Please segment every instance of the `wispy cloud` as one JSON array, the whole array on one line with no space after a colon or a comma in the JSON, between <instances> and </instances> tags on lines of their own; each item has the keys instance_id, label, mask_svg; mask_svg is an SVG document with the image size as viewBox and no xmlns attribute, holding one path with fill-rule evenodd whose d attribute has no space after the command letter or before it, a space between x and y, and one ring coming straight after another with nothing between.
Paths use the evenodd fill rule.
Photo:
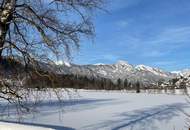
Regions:
<instances>
[{"instance_id":1,"label":"wispy cloud","mask_svg":"<svg viewBox=\"0 0 190 130\"><path fill-rule=\"evenodd\" d=\"M119 60L119 56L118 55L110 54L105 54L105 56L104 54L102 58L105 60L108 60L114 62L118 60Z\"/></svg>"},{"instance_id":2,"label":"wispy cloud","mask_svg":"<svg viewBox=\"0 0 190 130\"><path fill-rule=\"evenodd\" d=\"M176 62L174 61L158 61L150 63L153 65L160 66L168 66L176 64Z\"/></svg>"},{"instance_id":3,"label":"wispy cloud","mask_svg":"<svg viewBox=\"0 0 190 130\"><path fill-rule=\"evenodd\" d=\"M126 49L126 54L127 52L136 53L138 52L139 55L143 57L160 57L173 53L174 50L175 52L175 49L179 49L182 47L186 46L190 41L190 26L184 26L180 27L176 27L170 28L165 29L154 35L150 38L147 39L147 38L135 36L129 36L129 35L124 38L125 40L120 41L119 43L121 46L125 46L127 50Z\"/></svg>"},{"instance_id":4,"label":"wispy cloud","mask_svg":"<svg viewBox=\"0 0 190 130\"><path fill-rule=\"evenodd\" d=\"M167 28L164 30L153 39L151 40L153 41L149 41L150 43L159 44L171 44L180 43L189 42L190 38L189 35L190 37L190 26L180 26L182 27L177 27Z\"/></svg>"},{"instance_id":5,"label":"wispy cloud","mask_svg":"<svg viewBox=\"0 0 190 130\"><path fill-rule=\"evenodd\" d=\"M129 21L127 20L120 20L116 22L116 24L118 27L123 29L124 28L128 27L129 25Z\"/></svg>"},{"instance_id":6,"label":"wispy cloud","mask_svg":"<svg viewBox=\"0 0 190 130\"><path fill-rule=\"evenodd\" d=\"M129 7L137 5L141 0L114 0L116 1L112 0L108 0L106 1L109 8L109 10L114 11L121 10L119 9L124 9L125 7L125 9Z\"/></svg>"},{"instance_id":7,"label":"wispy cloud","mask_svg":"<svg viewBox=\"0 0 190 130\"><path fill-rule=\"evenodd\" d=\"M108 63L113 63L121 59L121 56L118 54L109 53L105 52L101 52L97 53L94 53L90 55L90 57L89 59L87 54L86 56L82 54L80 54L80 56L83 55L82 58L81 58L77 60L75 58L75 62L78 64L91 64L102 63L106 63L110 64Z\"/></svg>"},{"instance_id":8,"label":"wispy cloud","mask_svg":"<svg viewBox=\"0 0 190 130\"><path fill-rule=\"evenodd\" d=\"M165 70L171 71L176 70L174 68L176 67L176 63L178 62L174 61L167 61L159 60L161 61L157 61L148 63L148 65L154 67L159 68Z\"/></svg>"},{"instance_id":9,"label":"wispy cloud","mask_svg":"<svg viewBox=\"0 0 190 130\"><path fill-rule=\"evenodd\" d=\"M145 51L142 55L144 57L160 57L165 55L169 53L169 51L166 52L158 50L149 50Z\"/></svg>"}]
</instances>

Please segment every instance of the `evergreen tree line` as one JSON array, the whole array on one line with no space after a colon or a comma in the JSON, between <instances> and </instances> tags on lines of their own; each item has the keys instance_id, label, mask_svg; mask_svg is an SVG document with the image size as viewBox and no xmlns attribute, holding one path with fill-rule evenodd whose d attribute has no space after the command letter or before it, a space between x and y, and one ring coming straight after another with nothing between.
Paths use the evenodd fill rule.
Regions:
<instances>
[{"instance_id":1,"label":"evergreen tree line","mask_svg":"<svg viewBox=\"0 0 190 130\"><path fill-rule=\"evenodd\" d=\"M53 75L53 74L49 77L41 76L33 74L26 82L27 86L32 87L38 88L49 87L53 87L62 88L60 87L67 88L84 89L103 90L135 90L138 92L140 92L141 85L139 81L135 82L131 82L127 79L124 80L120 79L119 79L115 82L114 82L110 79L99 77L91 77L75 75L72 74L68 75Z\"/></svg>"}]
</instances>

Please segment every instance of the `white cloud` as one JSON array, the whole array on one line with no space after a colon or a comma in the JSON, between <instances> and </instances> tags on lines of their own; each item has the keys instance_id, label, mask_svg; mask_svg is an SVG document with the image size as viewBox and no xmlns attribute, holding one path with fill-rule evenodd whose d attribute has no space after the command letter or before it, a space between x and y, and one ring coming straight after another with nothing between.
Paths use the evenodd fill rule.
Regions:
<instances>
[{"instance_id":1,"label":"white cloud","mask_svg":"<svg viewBox=\"0 0 190 130\"><path fill-rule=\"evenodd\" d=\"M119 20L121 21L117 21L116 24L118 27L122 28L126 28L129 24L130 23L126 20Z\"/></svg>"}]
</instances>

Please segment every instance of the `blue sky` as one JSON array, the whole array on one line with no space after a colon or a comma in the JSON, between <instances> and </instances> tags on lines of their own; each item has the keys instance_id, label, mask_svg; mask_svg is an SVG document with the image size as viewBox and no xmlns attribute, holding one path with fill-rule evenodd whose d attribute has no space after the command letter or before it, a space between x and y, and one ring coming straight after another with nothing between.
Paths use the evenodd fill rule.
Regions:
<instances>
[{"instance_id":1,"label":"blue sky","mask_svg":"<svg viewBox=\"0 0 190 130\"><path fill-rule=\"evenodd\" d=\"M164 69L169 71L185 69L186 68L190 68L190 4L190 0L107 0L107 4L105 5L109 13L98 11L94 20L96 29L96 36L93 43L90 41L82 41L80 50L73 55L73 62L79 64L89 64L102 63L111 64L116 62L119 60L125 60L134 65L143 64Z\"/></svg>"}]
</instances>

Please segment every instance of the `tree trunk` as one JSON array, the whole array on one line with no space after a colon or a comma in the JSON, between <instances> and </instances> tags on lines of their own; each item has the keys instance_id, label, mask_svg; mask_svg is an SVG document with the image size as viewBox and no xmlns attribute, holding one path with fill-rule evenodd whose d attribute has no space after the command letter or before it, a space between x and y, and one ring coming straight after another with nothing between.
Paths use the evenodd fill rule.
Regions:
<instances>
[{"instance_id":1,"label":"tree trunk","mask_svg":"<svg viewBox=\"0 0 190 130\"><path fill-rule=\"evenodd\" d=\"M8 29L7 29L6 25L4 25L0 23L0 62L1 62L3 58L2 57L3 48L5 43L6 34Z\"/></svg>"},{"instance_id":2,"label":"tree trunk","mask_svg":"<svg viewBox=\"0 0 190 130\"><path fill-rule=\"evenodd\" d=\"M16 3L16 0L5 0L3 4L2 10L0 12L0 63L2 60L2 56L3 48L4 46L7 33L7 32L9 29L10 22L12 19L12 15L14 11Z\"/></svg>"}]
</instances>

